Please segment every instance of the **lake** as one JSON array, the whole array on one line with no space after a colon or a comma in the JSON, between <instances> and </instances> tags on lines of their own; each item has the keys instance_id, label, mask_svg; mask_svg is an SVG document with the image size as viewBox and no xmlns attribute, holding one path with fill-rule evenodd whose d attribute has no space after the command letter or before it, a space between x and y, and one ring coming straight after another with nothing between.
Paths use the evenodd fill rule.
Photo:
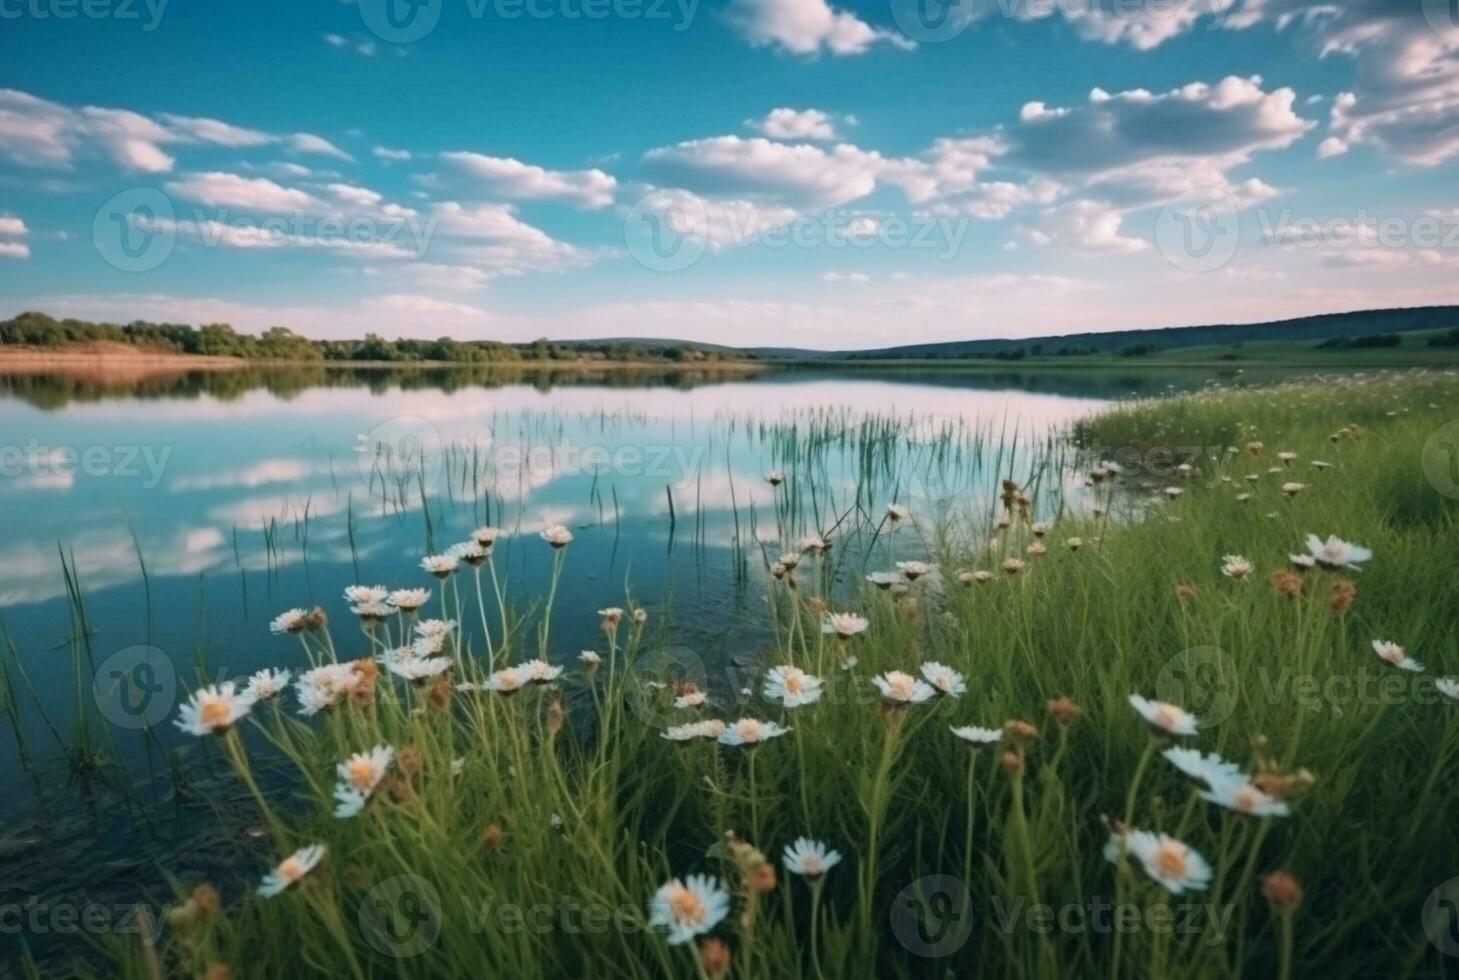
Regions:
<instances>
[{"instance_id":1,"label":"lake","mask_svg":"<svg viewBox=\"0 0 1459 980\"><path fill-rule=\"evenodd\" d=\"M776 370L752 375L653 371L253 370L113 376L28 374L0 377L0 609L6 638L6 720L0 724L0 770L9 789L0 805L6 902L101 908L112 926L171 897L162 870L226 880L254 839L245 797L213 748L174 729L175 705L200 683L304 662L297 643L269 632L272 618L289 607L321 607L334 623L353 619L342 590L353 583L436 588L427 612L438 614L442 590L419 564L488 523L505 530L493 562L511 599L526 609L546 590L555 557L537 532L560 523L576 536L563 567L549 650L566 661L601 640L596 609L641 605L656 641L717 665L751 664L764 637L765 576L782 546L817 532L836 543L829 592L861 579L868 547L880 537L921 555L919 521L891 535L881 517L893 501L924 517L948 511L991 515L998 480L1012 474L1034 494L1042 515L1079 504L1083 487L1054 441L1070 422L1116 399L1187 389L1217 380L1211 371L1126 373ZM479 621L470 577L460 576L453 600L468 631ZM42 955L70 937L56 930L27 938ZM786 473L779 493L765 479L774 469Z\"/></svg>"}]
</instances>

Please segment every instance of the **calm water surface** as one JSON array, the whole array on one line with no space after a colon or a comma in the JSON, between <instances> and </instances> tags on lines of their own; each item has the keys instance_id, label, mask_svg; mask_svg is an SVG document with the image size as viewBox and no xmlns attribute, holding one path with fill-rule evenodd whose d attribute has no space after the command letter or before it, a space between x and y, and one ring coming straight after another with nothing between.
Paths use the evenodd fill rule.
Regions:
<instances>
[{"instance_id":1,"label":"calm water surface","mask_svg":"<svg viewBox=\"0 0 1459 980\"><path fill-rule=\"evenodd\" d=\"M169 895L161 870L222 880L252 866L248 806L212 748L174 731L175 704L203 678L227 680L266 666L299 667L298 644L269 634L268 620L289 606L323 606L347 655L367 653L340 592L349 583L432 586L418 561L488 522L508 530L495 561L517 603L530 603L546 586L552 555L535 532L557 522L574 530L552 628L552 656L565 662L600 639L595 609L634 602L650 611L653 643L687 646L708 662L750 661L762 639L766 560L798 535L835 528L838 581L856 582L874 521L894 499L929 519L950 508L987 506L995 480L1010 472L1035 485L1048 508L1077 492L1073 478L1041 464L1050 435L1113 399L1206 383L1210 372L1182 376L780 372L746 378L711 375L491 376L438 371L250 372L129 378L0 377L0 616L15 653L6 656L10 709L0 723L0 862L6 902L49 908L101 903L118 922L132 903L162 903ZM110 762L79 775L67 761L82 743ZM47 955L66 937L25 933L25 942ZM922 555L914 527L898 533L897 548ZM770 469L784 469L790 482L777 495L763 477Z\"/></svg>"}]
</instances>

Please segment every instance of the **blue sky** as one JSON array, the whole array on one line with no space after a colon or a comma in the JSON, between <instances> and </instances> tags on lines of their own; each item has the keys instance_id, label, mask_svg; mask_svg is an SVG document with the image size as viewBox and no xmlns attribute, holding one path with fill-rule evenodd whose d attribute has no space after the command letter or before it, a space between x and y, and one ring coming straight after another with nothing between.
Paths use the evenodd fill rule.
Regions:
<instances>
[{"instance_id":1,"label":"blue sky","mask_svg":"<svg viewBox=\"0 0 1459 980\"><path fill-rule=\"evenodd\" d=\"M1459 261L1459 34L1449 0L1348 0L1336 8L1298 0L953 0L834 3L818 0L319 0L312 3L168 0L0 0L0 315L31 308L87 318L227 321L250 331L281 323L313 336L593 337L660 336L733 343L834 347L1272 318L1331 310L1456 301Z\"/></svg>"}]
</instances>

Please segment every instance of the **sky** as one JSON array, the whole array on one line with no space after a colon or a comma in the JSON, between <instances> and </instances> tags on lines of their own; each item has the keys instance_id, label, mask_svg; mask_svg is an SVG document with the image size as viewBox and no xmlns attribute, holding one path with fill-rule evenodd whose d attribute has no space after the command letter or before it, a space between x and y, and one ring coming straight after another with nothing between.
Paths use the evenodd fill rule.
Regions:
<instances>
[{"instance_id":1,"label":"sky","mask_svg":"<svg viewBox=\"0 0 1459 980\"><path fill-rule=\"evenodd\" d=\"M0 317L31 309L87 319L230 323L251 333L279 324L313 337L403 336L506 340L636 337L841 349L930 341L1276 319L1328 311L1459 302L1459 0L856 0L0 0Z\"/></svg>"}]
</instances>

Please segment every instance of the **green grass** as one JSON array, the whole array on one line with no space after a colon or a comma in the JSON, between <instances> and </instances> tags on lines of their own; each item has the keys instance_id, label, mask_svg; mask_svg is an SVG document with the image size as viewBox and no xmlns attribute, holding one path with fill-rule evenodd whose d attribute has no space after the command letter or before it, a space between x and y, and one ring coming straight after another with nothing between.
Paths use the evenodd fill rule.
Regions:
<instances>
[{"instance_id":1,"label":"green grass","mask_svg":"<svg viewBox=\"0 0 1459 980\"><path fill-rule=\"evenodd\" d=\"M904 551L913 537L943 569L942 586L920 580L902 596L863 585L832 605L868 616L871 627L844 649L819 633L819 609L830 589L822 560L808 555L792 578L768 587L774 645L754 651L766 666L791 662L825 679L821 703L784 711L759 696L759 679L707 664L711 706L676 711L650 682L675 676L652 650L673 640L671 625L622 626L598 647L605 666L590 674L560 650L561 679L517 694L457 693L439 701L380 676L374 699L299 720L290 705L262 704L245 724L250 752L269 739L298 767L298 793L264 802L265 846L252 858L258 875L295 847L323 841L329 856L296 887L273 899L230 893L222 911L204 911L185 880L159 947L110 944L109 977L202 976L219 963L239 977L668 977L706 974L692 944L672 945L646 926L646 902L672 876L717 875L734 894L732 913L716 928L738 977L1443 977L1452 964L1424 934L1424 903L1459 868L1453 831L1459 707L1434 691L1433 678L1459 670L1453 630L1459 508L1428 479L1448 480L1442 440L1431 441L1459 403L1459 378L1415 373L1203 394L1116 409L1072 433L1086 464L1116 459L1125 470L1094 513L1061 515L1041 557L1027 557L1033 529L1021 518L989 545L993 525L985 506L884 534ZM1252 818L1202 801L1126 702L1131 692L1179 701L1206 719L1198 735L1177 740L1294 787L1288 818ZM1207 858L1215 873L1209 889L1170 896L1131 861L1107 862L1104 815L1180 837ZM335 763L380 742L410 752L357 819L330 816ZM894 710L879 703L871 676L937 660L967 675L967 693ZM1305 571L1297 599L1270 584L1308 533L1335 534L1375 551L1361 572ZM661 723L745 714L782 722L794 730L755 749L662 739ZM807 834L845 855L816 889L778 867L780 849ZM975 750L948 733L949 725L1001 726L1017 718L1034 726L1028 740ZM1301 881L1306 900L1292 913L1271 910L1259 892L1263 876L1281 870ZM498 664L538 653L527 618L495 633ZM1428 670L1416 675L1380 662L1369 646L1377 638L1401 642ZM1026 557L1025 572L962 587L956 569L996 569L1010 556ZM561 594L534 616L597 618ZM1047 700L1071 697L1083 714L1066 728L1047 713ZM1241 582L1220 573L1225 554L1249 557L1257 571ZM1336 582L1356 582L1356 601L1341 613L1328 606ZM764 882L757 852L725 845L730 831L776 865L778 881ZM483 649L464 650L456 679L487 670ZM473 623L477 614L469 574L453 614ZM339 649L364 647L352 624L334 624ZM935 874L960 880L970 907L931 881ZM305 633L312 657L328 656L322 636Z\"/></svg>"}]
</instances>

